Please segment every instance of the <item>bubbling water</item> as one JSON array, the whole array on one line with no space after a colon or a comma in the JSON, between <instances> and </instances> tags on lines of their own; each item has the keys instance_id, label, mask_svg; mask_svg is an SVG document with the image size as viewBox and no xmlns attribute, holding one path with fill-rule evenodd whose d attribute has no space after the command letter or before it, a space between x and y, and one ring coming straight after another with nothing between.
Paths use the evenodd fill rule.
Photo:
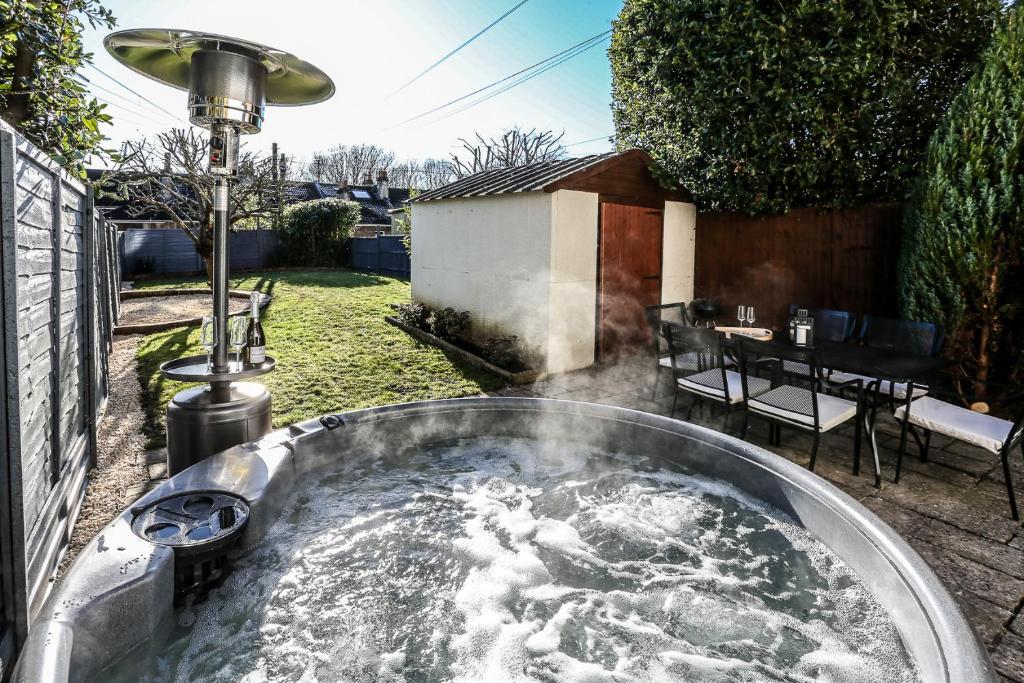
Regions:
<instances>
[{"instance_id":1,"label":"bubbling water","mask_svg":"<svg viewBox=\"0 0 1024 683\"><path fill-rule=\"evenodd\" d=\"M760 681L908 682L920 680L888 615L843 561L791 520L722 482L676 472L640 457L605 453L588 447L519 439L481 438L438 443L398 457L350 463L300 489L262 543L201 606L181 612L179 628L161 650L103 677L109 680L194 681Z\"/></svg>"}]
</instances>

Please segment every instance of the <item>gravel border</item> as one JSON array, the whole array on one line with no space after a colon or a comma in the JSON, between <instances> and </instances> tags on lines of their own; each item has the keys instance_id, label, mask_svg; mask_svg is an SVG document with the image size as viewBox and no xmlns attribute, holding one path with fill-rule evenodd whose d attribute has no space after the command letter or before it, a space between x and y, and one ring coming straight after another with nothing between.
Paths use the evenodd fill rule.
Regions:
<instances>
[{"instance_id":1,"label":"gravel border","mask_svg":"<svg viewBox=\"0 0 1024 683\"><path fill-rule=\"evenodd\" d=\"M88 472L88 485L80 513L74 527L68 549L58 569L58 576L62 574L87 544L101 529L145 491L150 479L143 448L145 440L142 431L143 413L140 401L141 388L139 383L136 354L144 335L115 336L109 360L110 382L105 413L97 428L97 466Z\"/></svg>"}]
</instances>

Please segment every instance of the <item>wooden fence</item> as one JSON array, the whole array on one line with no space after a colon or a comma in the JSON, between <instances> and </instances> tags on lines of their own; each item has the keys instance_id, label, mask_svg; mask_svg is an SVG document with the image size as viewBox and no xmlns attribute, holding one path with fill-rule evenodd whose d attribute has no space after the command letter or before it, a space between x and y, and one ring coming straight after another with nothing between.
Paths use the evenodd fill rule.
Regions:
<instances>
[{"instance_id":1,"label":"wooden fence","mask_svg":"<svg viewBox=\"0 0 1024 683\"><path fill-rule=\"evenodd\" d=\"M796 209L784 215L755 217L730 213L697 213L694 298L714 299L724 307L719 323L736 325L736 307L741 304L755 307L758 326L781 327L788 317L789 303L894 317L898 309L896 275L901 240L903 204L878 204L850 210Z\"/></svg>"},{"instance_id":2,"label":"wooden fence","mask_svg":"<svg viewBox=\"0 0 1024 683\"><path fill-rule=\"evenodd\" d=\"M84 494L87 470L96 460L96 420L102 412L108 390L108 360L112 329L118 318L119 273L114 228L94 208L92 194L81 182L64 172L8 126L0 122L0 186L2 341L0 384L0 440L5 450L0 456L0 678L9 673L12 659L49 589L51 579L67 547Z\"/></svg>"},{"instance_id":3,"label":"wooden fence","mask_svg":"<svg viewBox=\"0 0 1024 683\"><path fill-rule=\"evenodd\" d=\"M182 230L175 228L128 228L120 232L118 244L124 277L132 277L142 274L188 274L205 273L205 265L191 240ZM256 269L276 265L276 253L280 246L281 240L277 231L266 229L232 231L229 236L229 267L233 270L243 270Z\"/></svg>"},{"instance_id":4,"label":"wooden fence","mask_svg":"<svg viewBox=\"0 0 1024 683\"><path fill-rule=\"evenodd\" d=\"M410 256L405 247L402 235L393 235L379 234L373 237L353 237L350 242L351 246L351 261L353 270L361 270L394 277L409 278L411 270Z\"/></svg>"}]
</instances>

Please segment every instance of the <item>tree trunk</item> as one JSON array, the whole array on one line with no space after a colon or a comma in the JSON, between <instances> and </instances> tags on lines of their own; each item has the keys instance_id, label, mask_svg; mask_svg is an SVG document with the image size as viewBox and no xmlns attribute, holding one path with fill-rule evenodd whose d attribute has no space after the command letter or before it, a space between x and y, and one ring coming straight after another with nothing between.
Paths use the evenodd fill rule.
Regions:
<instances>
[{"instance_id":1,"label":"tree trunk","mask_svg":"<svg viewBox=\"0 0 1024 683\"><path fill-rule=\"evenodd\" d=\"M207 278L207 283L212 290L213 282L213 272L214 266L212 253L208 254L201 254L205 267Z\"/></svg>"},{"instance_id":2,"label":"tree trunk","mask_svg":"<svg viewBox=\"0 0 1024 683\"><path fill-rule=\"evenodd\" d=\"M14 93L7 98L7 104L5 112L9 121L15 124L21 123L28 119L30 115L29 101L31 97L27 91L31 86L31 78L37 56L26 44L24 40L19 40L16 45L13 61L13 70L12 89Z\"/></svg>"},{"instance_id":3,"label":"tree trunk","mask_svg":"<svg viewBox=\"0 0 1024 683\"><path fill-rule=\"evenodd\" d=\"M999 239L995 255L986 278L983 300L981 307L981 322L978 338L977 367L976 366L974 388L975 400L986 400L988 396L988 384L991 362L990 348L998 314L996 310L1000 285L1000 272L1004 253L1004 239Z\"/></svg>"}]
</instances>

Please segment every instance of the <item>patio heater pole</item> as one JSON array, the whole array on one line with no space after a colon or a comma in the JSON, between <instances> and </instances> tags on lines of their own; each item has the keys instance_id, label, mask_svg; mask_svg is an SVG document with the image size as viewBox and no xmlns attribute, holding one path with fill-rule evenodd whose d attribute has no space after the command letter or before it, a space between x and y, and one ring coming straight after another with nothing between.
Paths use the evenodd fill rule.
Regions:
<instances>
[{"instance_id":1,"label":"patio heater pole","mask_svg":"<svg viewBox=\"0 0 1024 683\"><path fill-rule=\"evenodd\" d=\"M212 293L215 336L210 363L205 355L178 359L162 364L161 373L172 380L208 383L207 387L191 388L177 394L167 406L168 471L172 475L213 454L264 435L270 430L271 396L261 384L240 381L273 371L277 362L268 355L263 363L252 367L231 367L229 356L228 296L230 187L236 175L240 134L257 134L262 126L266 104L291 106L321 102L334 95L334 84L324 72L288 53L248 41L218 35L170 29L139 29L115 32L103 40L110 54L129 68L154 80L189 92L188 106L191 123L210 130L209 169L214 176L214 208Z\"/></svg>"}]
</instances>

